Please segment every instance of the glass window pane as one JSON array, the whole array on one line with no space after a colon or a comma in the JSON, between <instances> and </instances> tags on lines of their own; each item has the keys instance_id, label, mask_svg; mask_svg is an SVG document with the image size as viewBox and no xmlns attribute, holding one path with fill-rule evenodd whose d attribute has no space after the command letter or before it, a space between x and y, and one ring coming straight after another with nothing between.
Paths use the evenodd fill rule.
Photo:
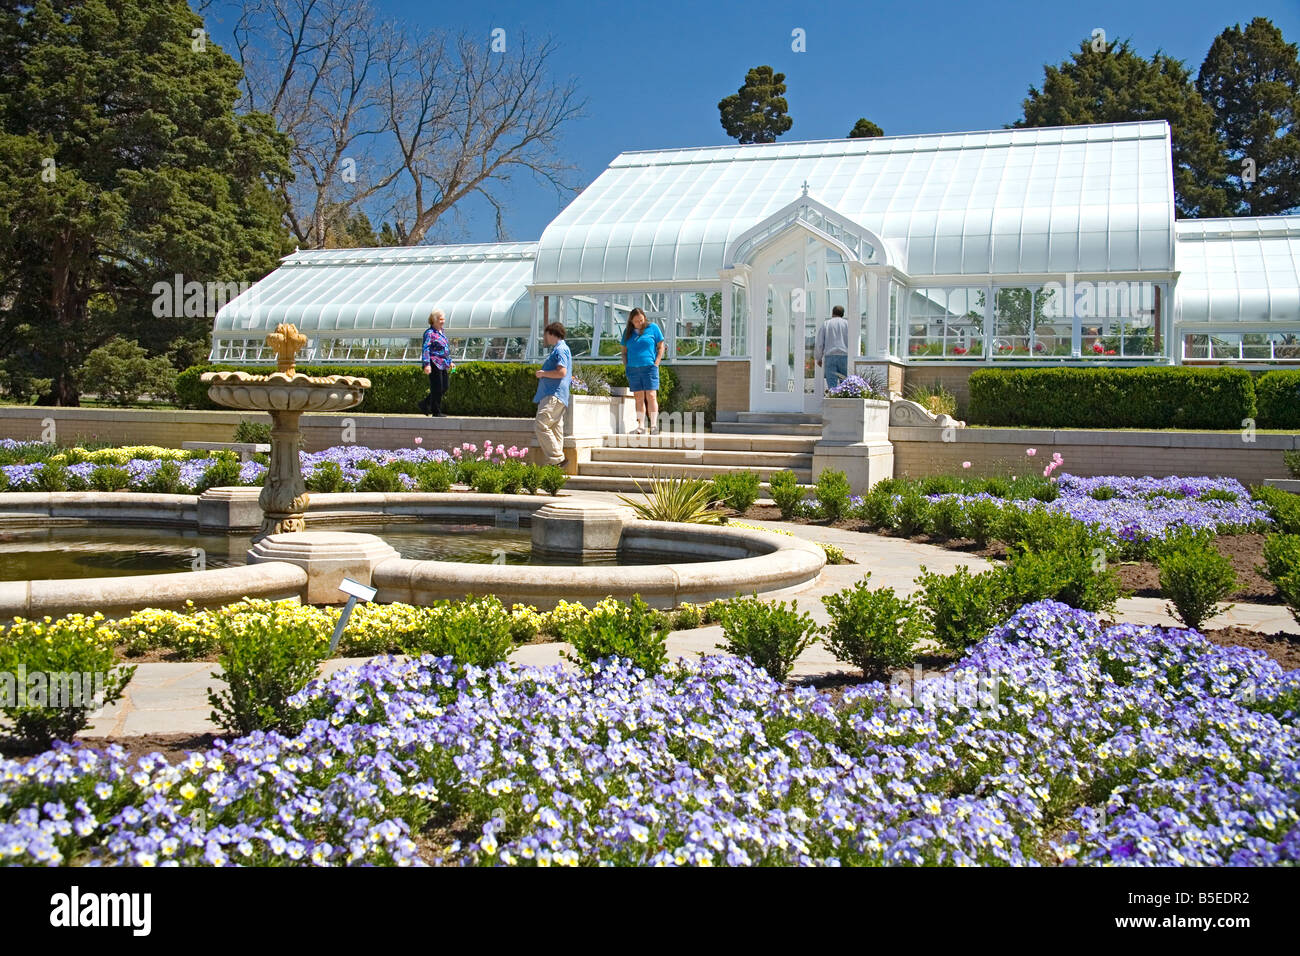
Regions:
<instances>
[{"instance_id":1,"label":"glass window pane","mask_svg":"<svg viewBox=\"0 0 1300 956\"><path fill-rule=\"evenodd\" d=\"M908 306L907 355L916 359L939 358L958 360L979 357L984 353L984 335L983 328L986 290L978 287L905 289Z\"/></svg>"}]
</instances>

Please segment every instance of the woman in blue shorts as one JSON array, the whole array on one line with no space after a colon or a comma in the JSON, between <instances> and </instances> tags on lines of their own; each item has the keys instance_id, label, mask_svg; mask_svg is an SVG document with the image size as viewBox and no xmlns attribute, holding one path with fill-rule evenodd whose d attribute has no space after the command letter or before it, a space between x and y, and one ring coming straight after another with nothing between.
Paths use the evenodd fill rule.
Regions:
<instances>
[{"instance_id":1,"label":"woman in blue shorts","mask_svg":"<svg viewBox=\"0 0 1300 956\"><path fill-rule=\"evenodd\" d=\"M667 349L663 334L657 325L648 321L642 309L634 308L630 313L621 342L621 351L629 386L634 394L639 425L633 434L655 433L658 413L659 366Z\"/></svg>"}]
</instances>

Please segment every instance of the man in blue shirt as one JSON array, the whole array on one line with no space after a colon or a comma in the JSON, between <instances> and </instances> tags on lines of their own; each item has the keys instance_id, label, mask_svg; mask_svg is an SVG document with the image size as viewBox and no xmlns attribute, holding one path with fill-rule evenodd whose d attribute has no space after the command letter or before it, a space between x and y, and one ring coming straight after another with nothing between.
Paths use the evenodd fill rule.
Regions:
<instances>
[{"instance_id":1,"label":"man in blue shirt","mask_svg":"<svg viewBox=\"0 0 1300 956\"><path fill-rule=\"evenodd\" d=\"M560 322L552 322L544 328L544 342L551 351L536 374L538 385L533 401L538 404L535 422L535 429L543 464L564 464L563 422L569 399L573 363L570 349L565 342L565 328Z\"/></svg>"}]
</instances>

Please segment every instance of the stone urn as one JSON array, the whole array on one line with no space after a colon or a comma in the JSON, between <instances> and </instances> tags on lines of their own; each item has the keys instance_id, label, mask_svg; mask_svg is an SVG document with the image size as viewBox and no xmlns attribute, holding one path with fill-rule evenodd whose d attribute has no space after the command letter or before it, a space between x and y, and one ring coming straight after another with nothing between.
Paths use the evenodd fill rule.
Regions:
<instances>
[{"instance_id":1,"label":"stone urn","mask_svg":"<svg viewBox=\"0 0 1300 956\"><path fill-rule=\"evenodd\" d=\"M355 407L361 403L370 384L369 379L349 376L310 377L295 372L295 355L307 340L293 325L281 324L265 340L277 357L277 371L266 375L255 375L243 372L205 372L201 380L210 386L208 394L218 405L243 410L268 412L272 419L270 464L258 501L263 513L263 520L255 541L272 534L305 530L305 514L308 498L299 458L300 433L299 418L305 412L335 412Z\"/></svg>"}]
</instances>

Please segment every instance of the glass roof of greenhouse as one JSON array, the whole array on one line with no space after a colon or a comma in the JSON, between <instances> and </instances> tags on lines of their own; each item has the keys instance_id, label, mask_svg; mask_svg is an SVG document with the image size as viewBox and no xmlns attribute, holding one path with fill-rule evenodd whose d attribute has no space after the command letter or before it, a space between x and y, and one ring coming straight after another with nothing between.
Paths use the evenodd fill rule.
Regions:
<instances>
[{"instance_id":1,"label":"glass roof of greenhouse","mask_svg":"<svg viewBox=\"0 0 1300 956\"><path fill-rule=\"evenodd\" d=\"M1177 222L1177 264L1180 274L1175 291L1182 323L1233 322L1300 322L1300 215L1253 218L1184 220Z\"/></svg>"},{"instance_id":2,"label":"glass roof of greenhouse","mask_svg":"<svg viewBox=\"0 0 1300 956\"><path fill-rule=\"evenodd\" d=\"M799 197L806 181L810 196L905 251L904 269L913 275L1063 272L1166 271L1173 268L1173 191L1169 126L1163 121L1118 124L648 151L623 153L545 229L537 251L536 283L569 285L610 282L716 279L729 242Z\"/></svg>"},{"instance_id":3,"label":"glass roof of greenhouse","mask_svg":"<svg viewBox=\"0 0 1300 956\"><path fill-rule=\"evenodd\" d=\"M336 332L342 335L390 332L422 333L431 310L438 307L446 314L448 330L509 329L528 331L530 311L526 286L532 279L536 242L299 251L283 259L279 268L218 311L214 328L215 336L260 335L287 321L309 334Z\"/></svg>"}]
</instances>

